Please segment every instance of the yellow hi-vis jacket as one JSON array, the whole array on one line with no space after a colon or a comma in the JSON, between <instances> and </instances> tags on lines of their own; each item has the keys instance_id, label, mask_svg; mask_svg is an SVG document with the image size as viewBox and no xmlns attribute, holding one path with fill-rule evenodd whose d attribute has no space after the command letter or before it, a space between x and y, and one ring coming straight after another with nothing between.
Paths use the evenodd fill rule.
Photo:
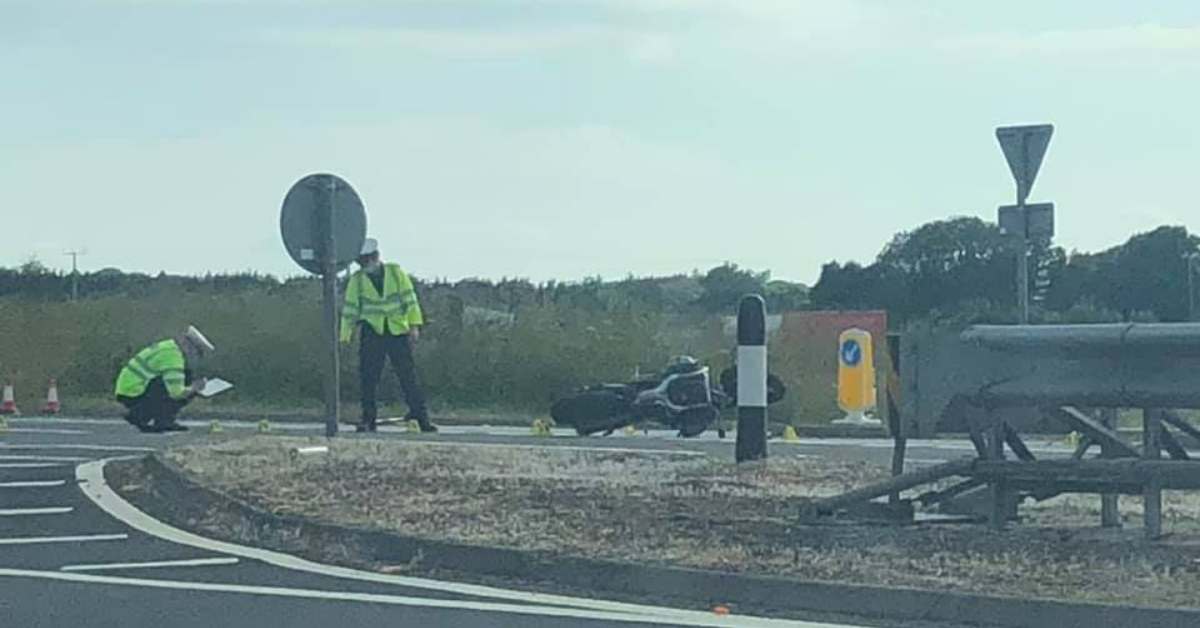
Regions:
<instances>
[{"instance_id":1,"label":"yellow hi-vis jacket","mask_svg":"<svg viewBox=\"0 0 1200 628\"><path fill-rule=\"evenodd\" d=\"M174 399L183 399L187 394L185 379L185 356L175 340L167 339L155 343L143 349L133 356L121 370L115 383L115 394L131 397L138 397L144 393L149 382L156 377L161 377L170 397Z\"/></svg>"},{"instance_id":2,"label":"yellow hi-vis jacket","mask_svg":"<svg viewBox=\"0 0 1200 628\"><path fill-rule=\"evenodd\" d=\"M385 263L383 267L383 294L379 293L365 271L361 269L350 275L347 283L341 320L340 337L343 342L349 342L359 321L365 322L378 334L402 335L408 333L411 327L423 325L423 317L411 279L397 264Z\"/></svg>"}]
</instances>

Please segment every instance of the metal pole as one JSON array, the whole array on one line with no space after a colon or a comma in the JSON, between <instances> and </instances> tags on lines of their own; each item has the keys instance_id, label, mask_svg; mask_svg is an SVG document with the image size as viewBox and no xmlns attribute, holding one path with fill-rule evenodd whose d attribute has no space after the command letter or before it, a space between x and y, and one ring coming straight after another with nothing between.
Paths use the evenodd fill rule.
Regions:
<instances>
[{"instance_id":1,"label":"metal pole","mask_svg":"<svg viewBox=\"0 0 1200 628\"><path fill-rule=\"evenodd\" d=\"M1017 180L1017 205L1023 231L1019 235L1019 246L1017 264L1017 274L1018 306L1021 313L1020 323L1026 326L1029 322L1028 255L1029 251L1028 240L1028 219L1026 203L1031 183L1021 180ZM1025 163L1028 163L1029 155L1028 136L1022 136L1022 149Z\"/></svg>"},{"instance_id":2,"label":"metal pole","mask_svg":"<svg viewBox=\"0 0 1200 628\"><path fill-rule=\"evenodd\" d=\"M331 438L337 435L340 409L339 333L337 311L337 277L335 244L333 229L333 216L337 183L336 179L330 178L327 187L329 212L323 216L320 232L322 236L322 299L323 323L327 337L326 382L325 400L326 422L325 436Z\"/></svg>"},{"instance_id":3,"label":"metal pole","mask_svg":"<svg viewBox=\"0 0 1200 628\"><path fill-rule=\"evenodd\" d=\"M1030 315L1028 277L1029 273L1028 266L1028 241L1022 236L1020 240L1020 248L1018 252L1017 275L1018 305L1021 312L1020 324L1024 325L1029 325ZM1023 205L1021 208L1022 215L1024 215L1025 209Z\"/></svg>"},{"instance_id":4,"label":"metal pole","mask_svg":"<svg viewBox=\"0 0 1200 628\"><path fill-rule=\"evenodd\" d=\"M1200 257L1200 253L1193 252L1186 257L1187 262L1186 266L1187 270L1188 300L1188 321L1197 321L1196 303L1195 294L1196 260Z\"/></svg>"},{"instance_id":5,"label":"metal pole","mask_svg":"<svg viewBox=\"0 0 1200 628\"><path fill-rule=\"evenodd\" d=\"M748 295L740 301L737 325L738 348L737 363L737 390L738 410L735 460L740 462L767 458L766 424L767 420L767 362L765 301L760 295Z\"/></svg>"}]
</instances>

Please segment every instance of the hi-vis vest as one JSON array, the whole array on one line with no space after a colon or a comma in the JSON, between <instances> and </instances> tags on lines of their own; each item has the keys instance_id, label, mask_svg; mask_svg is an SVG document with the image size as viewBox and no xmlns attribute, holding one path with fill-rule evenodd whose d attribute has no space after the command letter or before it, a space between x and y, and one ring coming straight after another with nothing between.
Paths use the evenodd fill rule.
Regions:
<instances>
[{"instance_id":1,"label":"hi-vis vest","mask_svg":"<svg viewBox=\"0 0 1200 628\"><path fill-rule=\"evenodd\" d=\"M143 349L131 358L120 372L115 385L115 394L132 397L140 396L145 392L148 382L157 377L161 377L170 397L176 399L184 398L187 392L185 382L185 356L174 339L166 339L153 344Z\"/></svg>"},{"instance_id":2,"label":"hi-vis vest","mask_svg":"<svg viewBox=\"0 0 1200 628\"><path fill-rule=\"evenodd\" d=\"M384 334L385 330L392 335L407 334L411 327L423 324L423 317L412 282L405 272L398 265L389 263L383 265L383 294L379 293L365 271L361 269L351 275L347 283L341 320L340 337L343 342L350 341L357 322L364 321L378 334Z\"/></svg>"}]
</instances>

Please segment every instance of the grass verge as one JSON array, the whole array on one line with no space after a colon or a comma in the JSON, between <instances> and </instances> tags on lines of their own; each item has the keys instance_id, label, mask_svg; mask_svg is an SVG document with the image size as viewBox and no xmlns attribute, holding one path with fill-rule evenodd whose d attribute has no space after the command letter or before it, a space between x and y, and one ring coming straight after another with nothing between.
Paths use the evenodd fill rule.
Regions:
<instances>
[{"instance_id":1,"label":"grass verge","mask_svg":"<svg viewBox=\"0 0 1200 628\"><path fill-rule=\"evenodd\" d=\"M884 476L885 470L865 464L778 457L765 465L740 467L711 457L596 451L430 445L378 440L340 441L324 456L292 458L288 449L306 440L261 438L173 450L165 456L194 480L272 512L349 525L391 530L432 539L627 561L847 583L913 587L1064 600L1165 607L1196 607L1194 592L1200 583L1200 546L1184 543L1144 543L1135 529L1112 533L1091 529L1096 519L1079 497L1048 501L1032 510L1029 523L1001 533L976 526L927 525L906 527L800 526L794 520L798 497L826 495ZM1195 521L1195 497L1169 497L1167 520L1186 526ZM1136 519L1135 500L1124 500L1130 522Z\"/></svg>"}]
</instances>

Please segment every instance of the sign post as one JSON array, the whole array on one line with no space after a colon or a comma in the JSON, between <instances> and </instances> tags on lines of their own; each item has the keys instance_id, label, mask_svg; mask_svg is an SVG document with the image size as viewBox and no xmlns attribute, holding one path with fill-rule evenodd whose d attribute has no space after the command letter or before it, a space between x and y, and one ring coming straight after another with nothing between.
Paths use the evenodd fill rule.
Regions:
<instances>
[{"instance_id":1,"label":"sign post","mask_svg":"<svg viewBox=\"0 0 1200 628\"><path fill-rule=\"evenodd\" d=\"M1200 260L1200 253L1194 252L1190 252L1186 257L1188 296L1188 320L1194 322L1198 320L1197 315L1196 290L1197 261Z\"/></svg>"},{"instance_id":2,"label":"sign post","mask_svg":"<svg viewBox=\"0 0 1200 628\"><path fill-rule=\"evenodd\" d=\"M1029 273L1028 268L1029 242L1032 237L1053 237L1053 204L1027 206L1026 202L1041 165L1054 130L1053 124L999 127L995 132L1016 184L1017 201L1015 206L1000 207L999 223L1002 230L1018 238L1017 263L1017 284L1018 306L1021 313L1021 324L1029 324ZM1031 210L1038 207L1036 220L1031 221Z\"/></svg>"},{"instance_id":3,"label":"sign post","mask_svg":"<svg viewBox=\"0 0 1200 628\"><path fill-rule=\"evenodd\" d=\"M322 325L326 342L325 385L326 436L331 438L337 435L340 410L339 348L337 274L359 255L366 236L366 217L362 202L354 190L347 182L333 174L313 174L305 177L292 186L285 198L281 212L281 234L289 255L306 271L320 275L322 279Z\"/></svg>"}]
</instances>

